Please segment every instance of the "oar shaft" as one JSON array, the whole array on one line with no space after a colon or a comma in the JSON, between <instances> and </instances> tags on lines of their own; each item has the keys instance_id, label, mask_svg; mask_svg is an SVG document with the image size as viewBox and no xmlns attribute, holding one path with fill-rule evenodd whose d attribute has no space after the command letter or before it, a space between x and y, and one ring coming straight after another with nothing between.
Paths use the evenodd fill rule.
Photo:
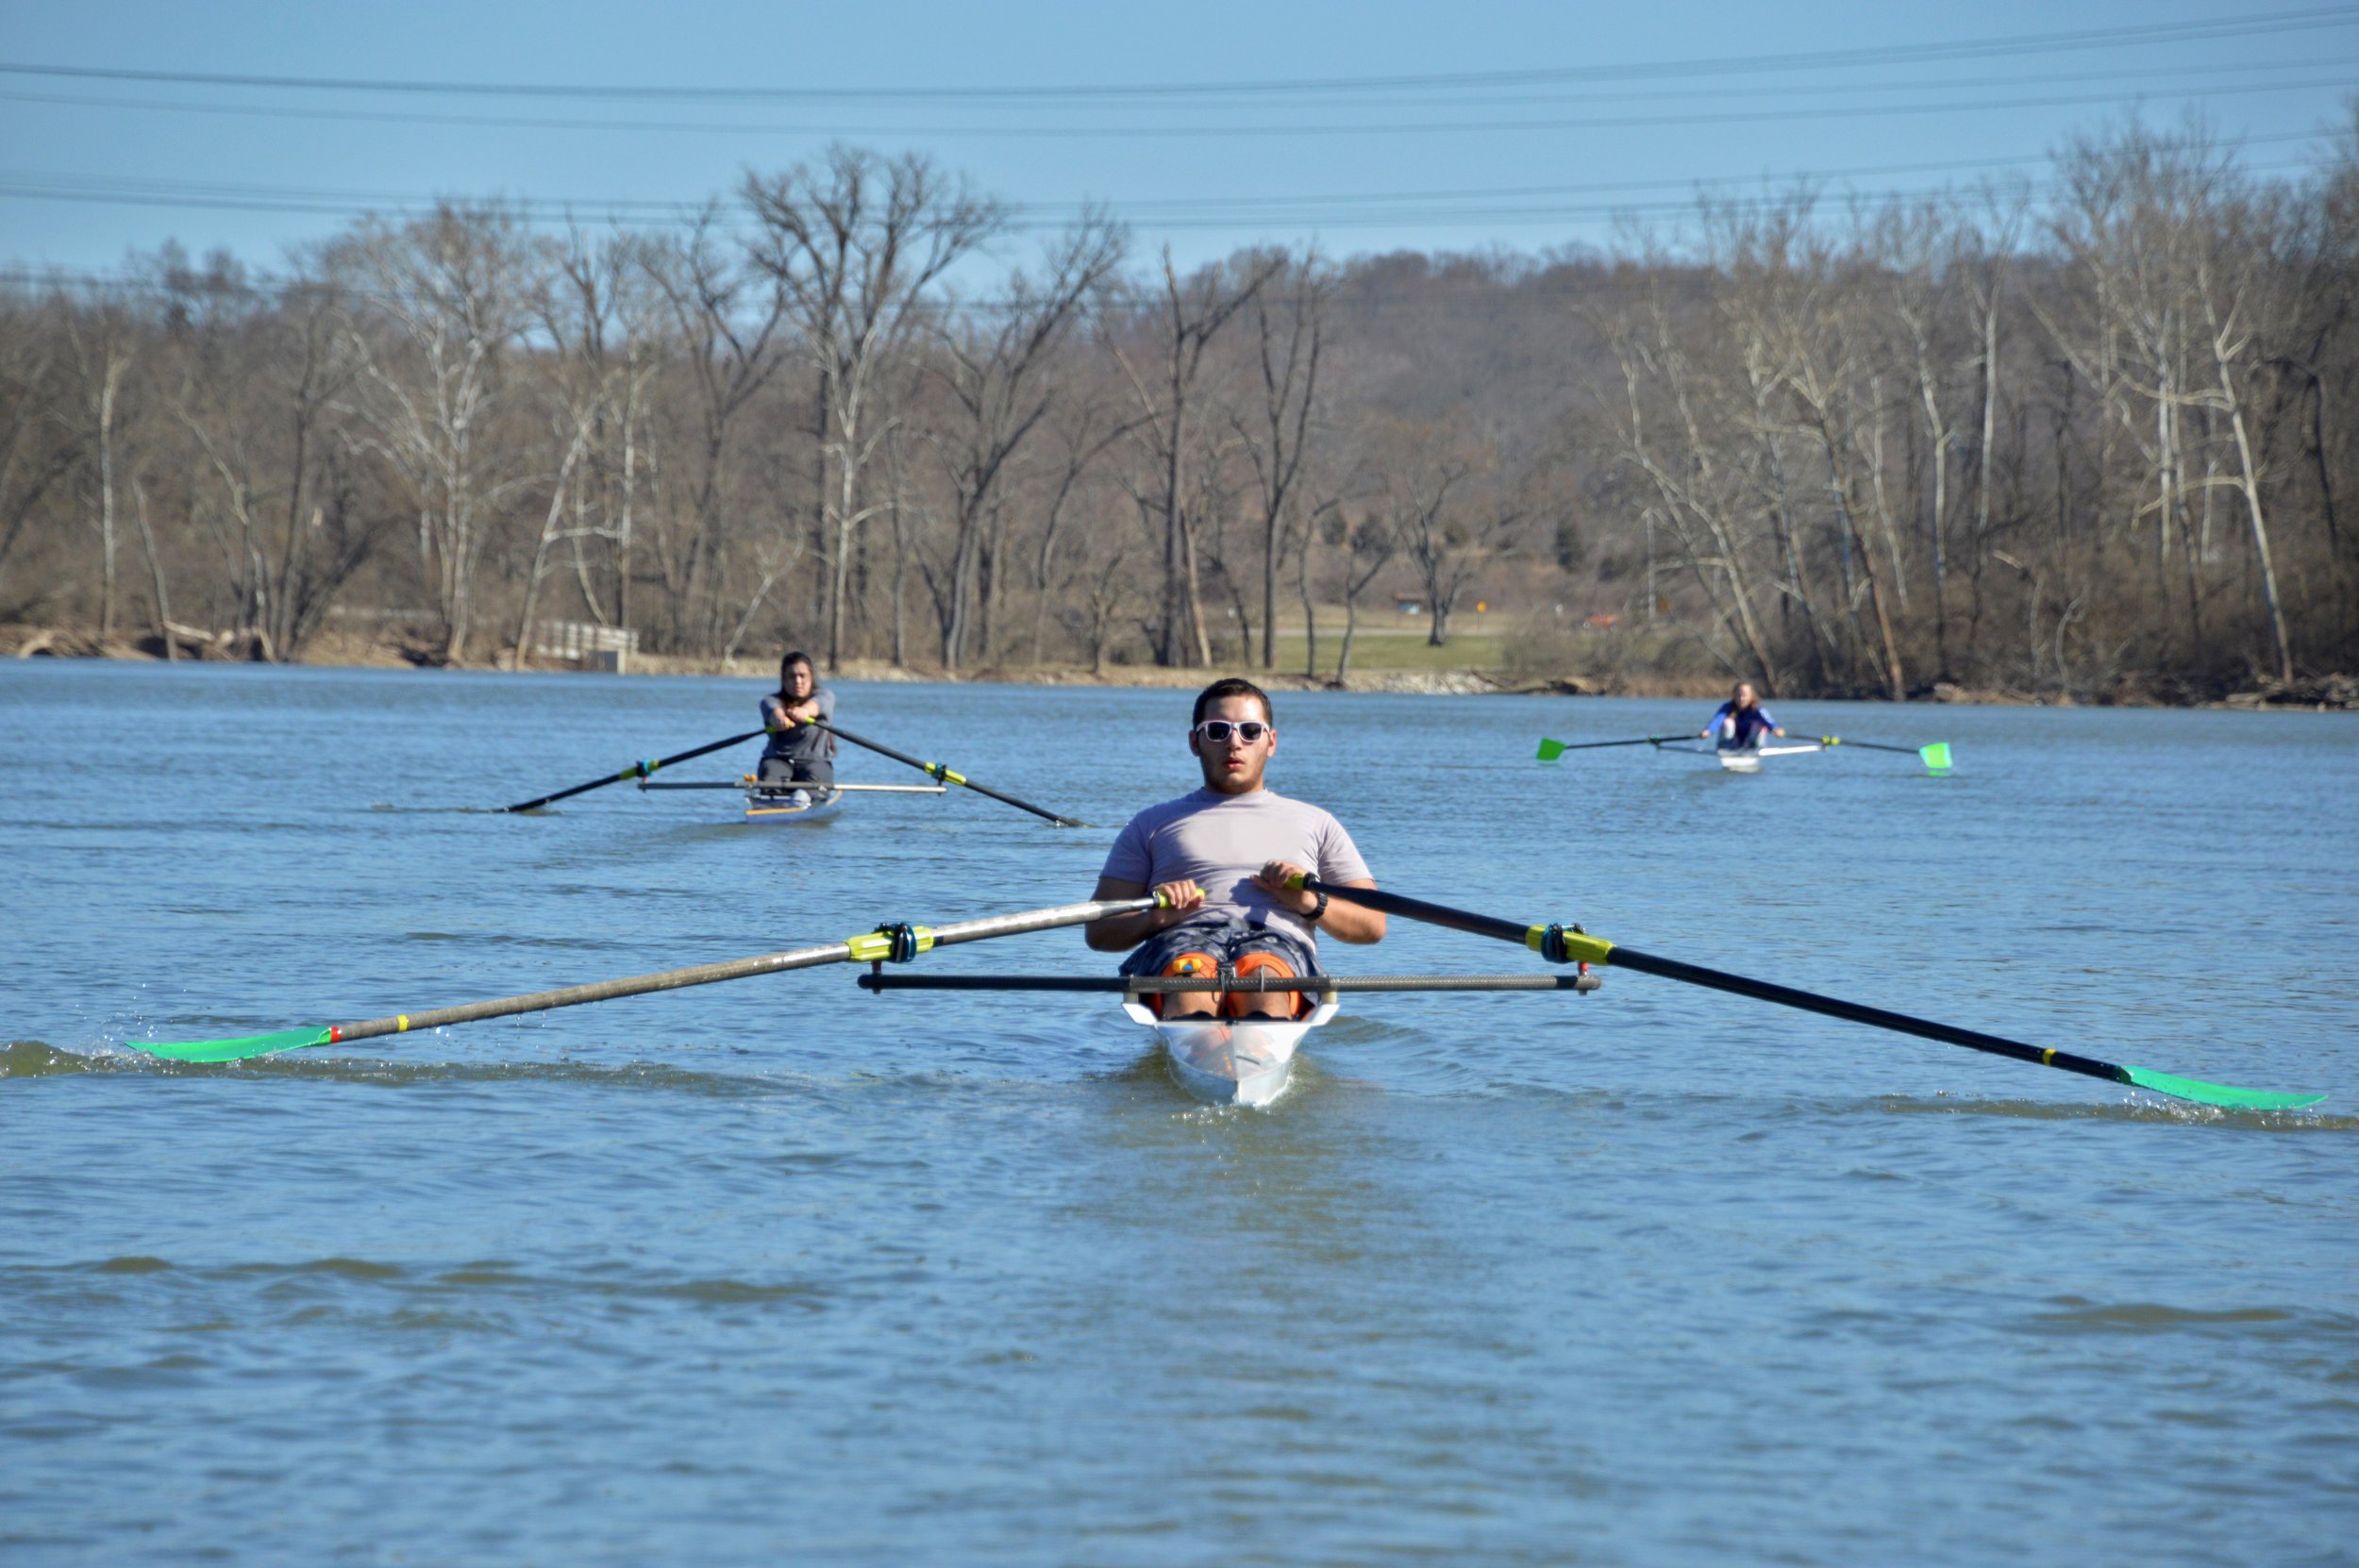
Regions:
<instances>
[{"instance_id":1,"label":"oar shaft","mask_svg":"<svg viewBox=\"0 0 2359 1568\"><path fill-rule=\"evenodd\" d=\"M1831 746L1842 745L1865 749L1874 749L1912 756L1918 756L1923 748L1899 746L1830 736L1819 738L1821 744Z\"/></svg>"},{"instance_id":2,"label":"oar shaft","mask_svg":"<svg viewBox=\"0 0 2359 1568\"><path fill-rule=\"evenodd\" d=\"M1383 911L1525 945L1553 959L1614 965L1747 997L2216 1106L2263 1109L2293 1109L2316 1103L2322 1095L2252 1090L2186 1078L2023 1043L1721 972L1631 949L1559 926L1527 926L1375 890L1342 886L1305 876L1302 886Z\"/></svg>"},{"instance_id":3,"label":"oar shaft","mask_svg":"<svg viewBox=\"0 0 2359 1568\"><path fill-rule=\"evenodd\" d=\"M1565 751L1583 749L1597 749L1642 744L1659 744L1668 741L1687 738L1682 736L1649 736L1633 739L1575 743L1559 743L1559 749Z\"/></svg>"},{"instance_id":4,"label":"oar shaft","mask_svg":"<svg viewBox=\"0 0 2359 1568\"><path fill-rule=\"evenodd\" d=\"M641 994L842 961L852 956L848 942L836 943L576 986L331 1026L328 1043L353 1041L517 1014L552 1009Z\"/></svg>"},{"instance_id":5,"label":"oar shaft","mask_svg":"<svg viewBox=\"0 0 2359 1568\"><path fill-rule=\"evenodd\" d=\"M943 794L947 787L944 785L894 785L782 780L763 781L749 780L723 781L718 780L678 781L643 779L637 787L642 791L730 791L746 793L779 793L800 790L809 792Z\"/></svg>"},{"instance_id":6,"label":"oar shaft","mask_svg":"<svg viewBox=\"0 0 2359 1568\"><path fill-rule=\"evenodd\" d=\"M945 783L954 783L986 796L1040 817L1061 826L1080 827L1085 824L976 782L942 764L929 762L843 729L827 721L810 719L799 722L922 772Z\"/></svg>"},{"instance_id":7,"label":"oar shaft","mask_svg":"<svg viewBox=\"0 0 2359 1568\"><path fill-rule=\"evenodd\" d=\"M1587 993L1598 987L1595 975L1276 976L1260 975L1219 977L1089 976L945 976L886 973L859 976L857 984L869 991L1115 993L1157 994L1207 993L1238 993L1306 992L1365 993L1444 992Z\"/></svg>"},{"instance_id":8,"label":"oar shaft","mask_svg":"<svg viewBox=\"0 0 2359 1568\"><path fill-rule=\"evenodd\" d=\"M885 958L890 950L880 937L865 936L833 943L587 984L336 1026L330 1032L332 1041L353 1040L567 1007L845 961L869 961ZM945 946L995 937L1026 933L1142 912L1157 907L1150 896L1129 900L1097 901L916 929L921 948Z\"/></svg>"},{"instance_id":9,"label":"oar shaft","mask_svg":"<svg viewBox=\"0 0 2359 1568\"><path fill-rule=\"evenodd\" d=\"M2102 1060L2031 1044L1683 962L1614 944L1605 961L1613 965L1765 1002L2116 1082L2131 1082L2124 1068Z\"/></svg>"},{"instance_id":10,"label":"oar shaft","mask_svg":"<svg viewBox=\"0 0 2359 1568\"><path fill-rule=\"evenodd\" d=\"M882 930L830 943L330 1026L317 1031L293 1030L239 1040L183 1043L137 1043L153 1054L181 1060L220 1061L531 1012L838 962L880 962L895 957L896 935ZM1159 906L1155 896L1123 900L1100 900L954 923L935 927L909 927L905 938L914 951L1077 925L1143 912Z\"/></svg>"},{"instance_id":11,"label":"oar shaft","mask_svg":"<svg viewBox=\"0 0 2359 1568\"><path fill-rule=\"evenodd\" d=\"M2113 1064L2032 1045L1699 966L1593 939L1574 939L1577 957L1776 1004L2117 1081L2127 1081ZM1305 887L1415 920L1532 947L1537 927L1380 891L1347 887L1306 877Z\"/></svg>"},{"instance_id":12,"label":"oar shaft","mask_svg":"<svg viewBox=\"0 0 2359 1568\"><path fill-rule=\"evenodd\" d=\"M596 778L570 788L505 808L508 813L528 811L594 790L632 778L644 778L659 769L733 746L763 735L767 731L756 729L658 759L637 762L612 775Z\"/></svg>"},{"instance_id":13,"label":"oar shaft","mask_svg":"<svg viewBox=\"0 0 2359 1568\"><path fill-rule=\"evenodd\" d=\"M1330 883L1314 877L1304 877L1301 885L1311 892L1324 892L1389 913L1395 913L1430 924L1525 945L1531 926L1514 922L1439 905L1396 893Z\"/></svg>"}]
</instances>

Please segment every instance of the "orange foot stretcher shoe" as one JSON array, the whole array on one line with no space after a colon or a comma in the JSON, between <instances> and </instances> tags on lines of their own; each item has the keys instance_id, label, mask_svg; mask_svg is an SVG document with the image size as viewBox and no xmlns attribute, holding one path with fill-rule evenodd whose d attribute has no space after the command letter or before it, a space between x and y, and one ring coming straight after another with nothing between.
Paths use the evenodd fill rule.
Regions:
<instances>
[{"instance_id":1,"label":"orange foot stretcher shoe","mask_svg":"<svg viewBox=\"0 0 2359 1568\"><path fill-rule=\"evenodd\" d=\"M1263 974L1277 978L1296 978L1297 974L1285 959L1274 954L1257 953L1244 956L1236 963L1234 972L1240 979ZM1248 1016L1252 1011L1252 1005L1268 993L1226 993L1222 998L1224 1014L1231 1018ZM1302 1015L1308 998L1300 991L1293 993L1286 1007L1278 1016L1290 1018Z\"/></svg>"},{"instance_id":2,"label":"orange foot stretcher shoe","mask_svg":"<svg viewBox=\"0 0 2359 1568\"><path fill-rule=\"evenodd\" d=\"M1178 955L1167 963L1162 974L1165 977L1208 978L1217 975L1219 966L1216 959L1207 953L1192 951ZM1172 999L1169 995L1159 993L1148 997L1147 1001L1159 1018L1166 1015L1166 1004Z\"/></svg>"}]
</instances>

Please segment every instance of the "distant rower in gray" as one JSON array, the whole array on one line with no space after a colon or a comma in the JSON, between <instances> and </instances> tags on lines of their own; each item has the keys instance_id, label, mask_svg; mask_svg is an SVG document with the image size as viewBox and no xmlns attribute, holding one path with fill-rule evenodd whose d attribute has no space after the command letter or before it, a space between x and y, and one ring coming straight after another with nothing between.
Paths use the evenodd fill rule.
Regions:
<instances>
[{"instance_id":1,"label":"distant rower in gray","mask_svg":"<svg viewBox=\"0 0 2359 1568\"><path fill-rule=\"evenodd\" d=\"M781 660L778 692L761 698L762 724L772 733L760 764L759 780L763 783L809 783L822 791L832 785L836 740L832 732L806 726L805 720L831 721L836 708L832 692L817 684L812 662L805 653L789 651Z\"/></svg>"},{"instance_id":2,"label":"distant rower in gray","mask_svg":"<svg viewBox=\"0 0 2359 1568\"><path fill-rule=\"evenodd\" d=\"M1243 976L1306 977L1323 973L1315 957L1318 932L1353 944L1380 941L1387 926L1382 913L1287 885L1305 872L1340 886L1373 888L1376 884L1341 823L1318 807L1267 791L1262 777L1278 743L1269 697L1247 680L1230 678L1215 682L1197 696L1188 743L1201 766L1202 789L1138 813L1123 829L1107 858L1094 897L1106 901L1141 897L1151 889L1169 900L1164 909L1094 922L1084 931L1092 949L1133 952L1120 967L1123 975L1214 976L1224 967ZM1293 1017L1299 993L1182 993L1162 997L1163 1018L1213 1014Z\"/></svg>"}]
</instances>

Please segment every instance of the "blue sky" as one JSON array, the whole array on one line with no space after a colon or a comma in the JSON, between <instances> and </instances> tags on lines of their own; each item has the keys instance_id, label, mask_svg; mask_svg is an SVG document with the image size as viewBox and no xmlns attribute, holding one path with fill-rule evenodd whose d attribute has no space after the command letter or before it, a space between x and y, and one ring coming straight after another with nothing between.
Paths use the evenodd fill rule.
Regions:
<instances>
[{"instance_id":1,"label":"blue sky","mask_svg":"<svg viewBox=\"0 0 2359 1568\"><path fill-rule=\"evenodd\" d=\"M1439 6L1427 3L1110 5L610 3L606 0L416 0L401 5L0 0L0 66L487 86L476 93L0 72L0 262L94 273L173 238L197 253L221 245L265 268L365 209L440 195L505 196L644 223L843 140L926 151L1049 225L1089 199L1112 204L1147 248L1168 242L1183 264L1251 242L1319 239L1330 253L1606 243L1616 208L1670 217L1702 182L1818 174L1835 192L1926 189L2002 169L2040 176L2038 158L2066 136L2137 113L2167 123L2199 104L2259 169L2289 171L2317 157L2359 83L2359 8L2274 0L2089 0L2078 5L1994 0L1970 8L1826 0L1811 5L1718 0ZM2099 38L2067 49L2054 36L2179 27L2190 35ZM601 97L511 90L585 86L635 90Z\"/></svg>"}]
</instances>

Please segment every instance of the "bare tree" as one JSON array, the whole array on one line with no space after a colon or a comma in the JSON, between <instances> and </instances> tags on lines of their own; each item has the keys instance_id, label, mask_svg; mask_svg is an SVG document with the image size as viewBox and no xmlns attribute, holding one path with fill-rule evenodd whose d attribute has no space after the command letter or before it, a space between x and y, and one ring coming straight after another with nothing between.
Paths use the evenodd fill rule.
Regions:
<instances>
[{"instance_id":1,"label":"bare tree","mask_svg":"<svg viewBox=\"0 0 2359 1568\"><path fill-rule=\"evenodd\" d=\"M728 517L731 501L729 459L747 409L785 362L778 339L790 310L788 292L755 257L753 264L721 238L721 209L708 204L684 234L649 246L643 253L645 275L665 303L678 348L676 359L693 390L694 463L686 495L689 531L685 550L666 549L674 642L710 652L720 640L724 608Z\"/></svg>"},{"instance_id":2,"label":"bare tree","mask_svg":"<svg viewBox=\"0 0 2359 1568\"><path fill-rule=\"evenodd\" d=\"M996 511L1007 472L1058 399L1057 357L1071 337L1088 300L1104 288L1120 263L1126 243L1125 232L1100 215L1090 215L1050 248L1038 277L1018 270L1007 280L1004 304L985 317L956 316L938 329L939 350L930 366L951 402L952 417L930 439L951 491L949 560L940 592L942 659L954 671L965 663L976 630L988 524Z\"/></svg>"},{"instance_id":3,"label":"bare tree","mask_svg":"<svg viewBox=\"0 0 2359 1568\"><path fill-rule=\"evenodd\" d=\"M221 540L232 600L231 635L264 659L293 659L318 632L341 594L376 551L392 515L391 504L362 501L348 468L348 446L357 440L346 401L361 368L350 292L328 261L316 253L298 258L297 270L265 298L227 269L167 274L167 305L173 319L171 407L213 495L198 511Z\"/></svg>"},{"instance_id":4,"label":"bare tree","mask_svg":"<svg viewBox=\"0 0 2359 1568\"><path fill-rule=\"evenodd\" d=\"M125 375L140 352L138 336L123 299L104 296L88 309L67 316L68 334L75 350L95 448L95 526L100 542L101 582L98 640L102 647L113 641L117 602L116 578L118 467L120 459L119 403Z\"/></svg>"},{"instance_id":5,"label":"bare tree","mask_svg":"<svg viewBox=\"0 0 2359 1568\"><path fill-rule=\"evenodd\" d=\"M1387 516L1370 515L1354 524L1335 512L1329 526L1330 542L1347 547L1339 571L1341 594L1346 609L1346 625L1339 650L1333 685L1346 686L1356 636L1359 597L1399 553L1399 540Z\"/></svg>"},{"instance_id":6,"label":"bare tree","mask_svg":"<svg viewBox=\"0 0 2359 1568\"><path fill-rule=\"evenodd\" d=\"M1206 267L1182 284L1166 245L1162 260L1163 298L1156 314L1157 361L1151 375L1142 371L1133 356L1117 346L1116 355L1130 383L1142 417L1135 427L1154 475L1143 492L1162 535L1163 584L1155 638L1156 661L1166 666L1212 662L1196 567L1196 544L1187 503L1196 480L1188 462L1197 438L1190 423L1192 401L1211 344L1229 321L1256 297L1285 262L1282 254L1244 258L1236 267Z\"/></svg>"},{"instance_id":7,"label":"bare tree","mask_svg":"<svg viewBox=\"0 0 2359 1568\"><path fill-rule=\"evenodd\" d=\"M1313 434L1320 368L1334 282L1313 247L1306 247L1299 259L1289 258L1284 264L1287 286L1283 299L1274 299L1271 287L1258 292L1253 299L1263 395L1250 437L1243 443L1255 475L1263 526L1262 559L1262 667L1274 669L1278 586L1281 561L1291 541L1308 548L1308 534L1298 528L1292 513ZM1240 434L1245 434L1246 417L1238 416Z\"/></svg>"},{"instance_id":8,"label":"bare tree","mask_svg":"<svg viewBox=\"0 0 2359 1568\"><path fill-rule=\"evenodd\" d=\"M369 390L357 408L368 432L360 441L399 474L416 518L417 554L440 624L442 660L463 661L478 610L479 567L505 502L530 478L518 470L517 454L496 448L494 416L506 389L507 359L527 321L531 245L513 213L496 207L443 206L430 216L395 229L371 223L337 257L370 287L370 319L386 329L356 325L348 339Z\"/></svg>"},{"instance_id":9,"label":"bare tree","mask_svg":"<svg viewBox=\"0 0 2359 1568\"><path fill-rule=\"evenodd\" d=\"M743 192L761 227L752 250L756 262L775 280L819 377L828 425L820 447L834 475L824 509L828 531L828 659L832 670L842 666L855 532L879 509L864 495L863 475L891 425L891 411L877 407L889 359L905 350L935 281L1004 226L1003 209L914 152L894 158L839 144L817 165L801 165L767 180L748 175Z\"/></svg>"}]
</instances>

